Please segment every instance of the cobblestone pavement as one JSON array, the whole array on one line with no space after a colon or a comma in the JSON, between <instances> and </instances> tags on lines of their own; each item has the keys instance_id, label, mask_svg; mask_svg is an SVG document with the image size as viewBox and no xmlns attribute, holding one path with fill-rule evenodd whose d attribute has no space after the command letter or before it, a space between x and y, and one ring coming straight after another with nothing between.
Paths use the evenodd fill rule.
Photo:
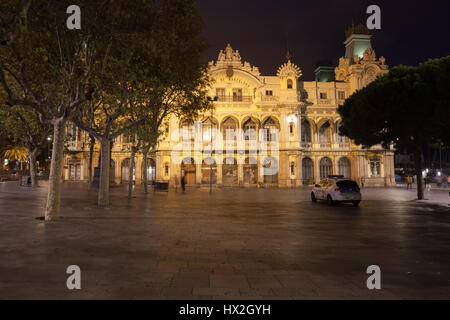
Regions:
<instances>
[{"instance_id":1,"label":"cobblestone pavement","mask_svg":"<svg viewBox=\"0 0 450 320\"><path fill-rule=\"evenodd\" d=\"M450 211L448 207L414 202L415 193L398 188L386 189L364 189L364 200L360 208L344 205L330 207L322 203L314 204L309 201L309 189L231 189L215 190L210 196L207 189L189 189L186 194L177 193L145 195L138 189L134 199L127 201L123 188L114 188L111 195L112 207L101 211L95 207L95 191L88 193L83 184L65 183L63 189L62 220L48 223L34 219L42 214L45 201L45 186L38 190L20 189L13 183L0 183L0 299L257 299L450 299ZM82 291L69 291L66 287L66 267L77 264L82 270ZM366 268L371 265L380 265L382 291L368 291ZM435 197L444 199L448 194L443 191Z\"/></svg>"}]
</instances>

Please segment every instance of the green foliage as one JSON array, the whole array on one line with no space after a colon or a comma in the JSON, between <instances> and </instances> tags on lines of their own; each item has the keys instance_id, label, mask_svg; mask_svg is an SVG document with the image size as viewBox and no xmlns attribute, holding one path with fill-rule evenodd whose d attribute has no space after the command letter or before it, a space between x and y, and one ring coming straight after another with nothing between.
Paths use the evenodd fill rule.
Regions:
<instances>
[{"instance_id":1,"label":"green foliage","mask_svg":"<svg viewBox=\"0 0 450 320\"><path fill-rule=\"evenodd\" d=\"M105 36L108 26L104 25L102 19L102 14L107 2L100 0L81 0L76 3L82 7L82 29L74 31L68 30L66 23L67 16L66 11L67 7L73 3L67 0L33 0L29 9L26 21L26 27L21 28L19 35L14 41L5 46L0 46L0 84L3 89L0 99L4 104L28 106L38 112L44 119L47 114L52 119L67 117L72 111L78 107L85 97L85 84L107 49ZM6 21L17 15L15 6L1 6L0 19ZM20 94L14 94L14 89L21 89Z\"/></svg>"},{"instance_id":2,"label":"green foliage","mask_svg":"<svg viewBox=\"0 0 450 320\"><path fill-rule=\"evenodd\" d=\"M105 18L110 25L109 44L109 53L100 64L101 70L96 71L88 85L92 94L92 98L87 107L82 109L74 118L75 123L98 139L102 137L111 139L121 134L140 131L139 135L154 144L160 133L160 128L166 118L173 114L193 117L207 107L206 90L207 85L206 66L203 62L203 53L205 46L201 33L202 27L194 1L179 0L151 1L138 0L131 3L127 1L114 1L105 13Z\"/></svg>"},{"instance_id":3,"label":"green foliage","mask_svg":"<svg viewBox=\"0 0 450 320\"><path fill-rule=\"evenodd\" d=\"M46 139L51 133L51 126L42 124L36 112L24 107L19 107L17 106L5 109L0 109L0 126L7 136L9 141L15 146L18 146L30 150L39 149L46 143Z\"/></svg>"},{"instance_id":4,"label":"green foliage","mask_svg":"<svg viewBox=\"0 0 450 320\"><path fill-rule=\"evenodd\" d=\"M394 68L386 75L382 76L366 87L352 95L338 110L343 119L341 133L355 140L356 144L371 146L381 143L385 146L395 143L418 146L430 143L435 143L442 140L449 144L450 113L450 56L441 59L431 60L416 67L399 66Z\"/></svg>"}]
</instances>

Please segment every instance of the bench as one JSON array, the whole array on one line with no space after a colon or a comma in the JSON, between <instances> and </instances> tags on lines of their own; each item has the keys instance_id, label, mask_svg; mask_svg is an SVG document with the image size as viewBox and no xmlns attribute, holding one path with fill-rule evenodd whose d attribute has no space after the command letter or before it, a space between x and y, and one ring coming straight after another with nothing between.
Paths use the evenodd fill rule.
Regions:
<instances>
[{"instance_id":1,"label":"bench","mask_svg":"<svg viewBox=\"0 0 450 320\"><path fill-rule=\"evenodd\" d=\"M156 182L154 186L154 191L167 192L169 191L169 182Z\"/></svg>"}]
</instances>

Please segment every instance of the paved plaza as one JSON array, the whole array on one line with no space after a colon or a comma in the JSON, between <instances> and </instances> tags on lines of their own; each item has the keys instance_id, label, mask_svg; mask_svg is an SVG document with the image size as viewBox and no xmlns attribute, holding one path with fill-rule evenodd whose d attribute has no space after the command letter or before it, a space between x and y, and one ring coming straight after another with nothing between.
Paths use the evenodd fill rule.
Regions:
<instances>
[{"instance_id":1,"label":"paved plaza","mask_svg":"<svg viewBox=\"0 0 450 320\"><path fill-rule=\"evenodd\" d=\"M60 221L46 223L35 218L43 215L46 187L35 190L18 187L16 183L0 183L0 299L450 299L450 209L443 204L448 198L448 191L433 191L428 193L429 203L415 201L415 192L400 188L364 190L364 200L359 208L346 205L331 207L323 203L313 204L309 199L309 189L216 189L210 196L207 189L188 189L187 193L151 193L145 196L139 188L131 202L127 200L125 189L118 187L111 190L111 209L99 210L96 206L96 191L88 192L85 184L63 183L62 217ZM82 291L69 291L66 287L68 265L77 265L81 267ZM371 265L380 265L382 290L368 291L366 268Z\"/></svg>"}]
</instances>

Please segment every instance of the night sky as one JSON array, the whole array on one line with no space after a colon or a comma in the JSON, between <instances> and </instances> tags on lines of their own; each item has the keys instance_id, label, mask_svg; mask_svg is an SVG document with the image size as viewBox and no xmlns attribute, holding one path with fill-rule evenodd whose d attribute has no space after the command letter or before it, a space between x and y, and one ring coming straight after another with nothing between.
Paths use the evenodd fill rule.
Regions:
<instances>
[{"instance_id":1,"label":"night sky","mask_svg":"<svg viewBox=\"0 0 450 320\"><path fill-rule=\"evenodd\" d=\"M275 75L278 68L284 62L288 44L295 63L303 70L302 80L312 80L316 63L320 60L332 60L334 66L338 64L338 59L345 54L345 31L353 22L365 24L368 17L366 10L369 5L376 4L382 9L382 29L373 31L372 45L378 56L385 56L390 67L400 64L415 65L428 59L450 55L450 0L409 1L399 0L383 1L320 0L197 0L204 22L204 34L210 46L205 57L208 61L217 59L218 52L230 42L233 48L239 50L243 60L259 67L262 75Z\"/></svg>"}]
</instances>

